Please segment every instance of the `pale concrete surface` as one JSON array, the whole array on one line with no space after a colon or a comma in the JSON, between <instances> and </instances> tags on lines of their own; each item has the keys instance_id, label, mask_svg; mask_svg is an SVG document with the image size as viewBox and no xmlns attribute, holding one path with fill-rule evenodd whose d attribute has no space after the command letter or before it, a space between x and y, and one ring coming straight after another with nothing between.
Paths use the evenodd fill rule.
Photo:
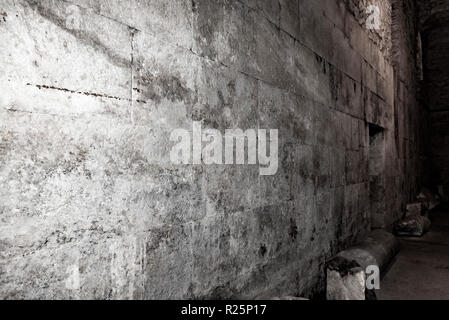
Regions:
<instances>
[{"instance_id":1,"label":"pale concrete surface","mask_svg":"<svg viewBox=\"0 0 449 320\"><path fill-rule=\"evenodd\" d=\"M432 223L431 229L426 235L421 238L400 238L401 250L394 264L381 282L381 289L377 293L378 300L430 300L434 299L443 300L449 299L449 210L440 210L430 215Z\"/></svg>"},{"instance_id":2,"label":"pale concrete surface","mask_svg":"<svg viewBox=\"0 0 449 320\"><path fill-rule=\"evenodd\" d=\"M418 30L413 27L416 14L411 0L327 1L303 0L262 1L174 0L143 1L41 0L1 0L0 5L0 219L0 299L126 299L263 298L289 295L311 297L325 290L325 262L336 253L354 244L370 230L369 125L385 128L383 167L378 197L387 209L381 222L387 226L402 216L406 203L420 191L424 140L421 110L415 93L414 44ZM193 120L210 129L279 129L279 170L275 176L259 177L259 166L181 166L170 163L170 133L177 129L191 130ZM381 30L366 29L366 8L372 4L381 7Z\"/></svg>"}]
</instances>

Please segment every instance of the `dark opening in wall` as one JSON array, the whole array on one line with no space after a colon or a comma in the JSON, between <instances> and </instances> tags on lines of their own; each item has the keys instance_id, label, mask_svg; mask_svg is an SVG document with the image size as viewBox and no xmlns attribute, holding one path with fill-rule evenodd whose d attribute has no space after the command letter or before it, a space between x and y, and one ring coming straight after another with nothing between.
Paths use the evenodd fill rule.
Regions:
<instances>
[{"instance_id":1,"label":"dark opening in wall","mask_svg":"<svg viewBox=\"0 0 449 320\"><path fill-rule=\"evenodd\" d=\"M384 173L385 163L385 150L384 129L381 127L373 124L369 124L369 134L370 138L369 153L369 167L370 189L370 202L371 224L371 229L377 229L385 227L385 177Z\"/></svg>"}]
</instances>

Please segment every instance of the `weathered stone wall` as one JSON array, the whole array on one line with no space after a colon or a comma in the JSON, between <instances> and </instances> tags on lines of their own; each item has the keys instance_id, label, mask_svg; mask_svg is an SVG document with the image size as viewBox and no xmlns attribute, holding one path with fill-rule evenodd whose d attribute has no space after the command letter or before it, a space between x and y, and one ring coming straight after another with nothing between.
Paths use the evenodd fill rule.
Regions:
<instances>
[{"instance_id":1,"label":"weathered stone wall","mask_svg":"<svg viewBox=\"0 0 449 320\"><path fill-rule=\"evenodd\" d=\"M424 170L427 164L427 155L426 148L428 136L428 114L419 102L420 73L419 68L421 61L419 37L417 21L417 9L414 1L393 0L392 5L392 62L395 74L395 97L394 112L395 130L390 132L396 151L391 156L391 166L387 168L388 179L386 183L388 189L386 193L388 197L396 198L396 200L391 199L389 203L394 203L393 212L388 218L390 224L399 219L405 210L404 204L414 200L423 184Z\"/></svg>"},{"instance_id":2,"label":"weathered stone wall","mask_svg":"<svg viewBox=\"0 0 449 320\"><path fill-rule=\"evenodd\" d=\"M0 112L0 186L1 190L0 261L0 297L5 298L245 298L317 294L323 290L324 264L329 257L363 237L370 228L369 123L382 128L385 134L385 214L380 224L386 227L399 216L405 199L418 182L411 167L405 167L405 159L416 159L417 147L409 136L414 127L403 129L417 109L406 104L413 99L411 89L405 90L408 74L401 82L393 71L389 1L374 1L382 7L382 31L367 31L362 17L364 1L355 7L354 1L323 0L257 1L162 0L149 2L77 0L71 1L1 1L0 34L1 95ZM279 170L275 176L259 176L259 166L178 166L170 164L170 132L176 128L192 128L192 121L201 121L203 126L223 130L229 128L256 128L279 129Z\"/></svg>"},{"instance_id":3,"label":"weathered stone wall","mask_svg":"<svg viewBox=\"0 0 449 320\"><path fill-rule=\"evenodd\" d=\"M447 66L449 59L449 29L448 25L449 17L449 1L445 0L434 0L422 1L418 1L420 28L422 31L423 57L424 79L422 89L423 94L422 105L429 110L430 116L430 130L431 134L428 144L428 151L430 158L427 175L430 177L428 183L431 186L443 185L445 194L449 194L449 169L448 165L449 161L449 124L448 120L449 112L449 70Z\"/></svg>"},{"instance_id":4,"label":"weathered stone wall","mask_svg":"<svg viewBox=\"0 0 449 320\"><path fill-rule=\"evenodd\" d=\"M392 0L346 0L349 9L361 26L365 28L367 20L372 12L369 8L370 6L374 6L378 8L380 13L380 24L379 28L371 29L367 30L370 40L372 40L380 50L387 60L391 61L392 39Z\"/></svg>"}]
</instances>

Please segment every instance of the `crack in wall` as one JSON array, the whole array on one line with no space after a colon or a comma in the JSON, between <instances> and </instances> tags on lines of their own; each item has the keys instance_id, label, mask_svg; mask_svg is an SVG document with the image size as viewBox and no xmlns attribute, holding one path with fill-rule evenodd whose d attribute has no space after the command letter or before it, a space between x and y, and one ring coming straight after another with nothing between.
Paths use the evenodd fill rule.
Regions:
<instances>
[{"instance_id":1,"label":"crack in wall","mask_svg":"<svg viewBox=\"0 0 449 320\"><path fill-rule=\"evenodd\" d=\"M49 85L39 84L26 83L27 86L33 86L38 88L39 89L45 89L56 90L74 94L82 94L82 95L98 97L103 98L112 99L131 102L134 101L141 103L147 103L146 101L138 99L134 100L132 99L115 96L100 93L85 91L78 91L65 88L57 87Z\"/></svg>"}]
</instances>

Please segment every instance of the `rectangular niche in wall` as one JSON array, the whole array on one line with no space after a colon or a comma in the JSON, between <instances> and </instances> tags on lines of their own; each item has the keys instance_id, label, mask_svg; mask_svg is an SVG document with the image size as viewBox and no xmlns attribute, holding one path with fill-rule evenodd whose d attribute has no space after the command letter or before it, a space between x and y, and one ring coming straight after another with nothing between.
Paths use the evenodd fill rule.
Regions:
<instances>
[{"instance_id":1,"label":"rectangular niche in wall","mask_svg":"<svg viewBox=\"0 0 449 320\"><path fill-rule=\"evenodd\" d=\"M381 127L373 124L369 124L369 138L370 142L369 147L369 168L370 190L370 203L371 225L371 229L377 229L385 227L385 178L385 148L384 129Z\"/></svg>"}]
</instances>

